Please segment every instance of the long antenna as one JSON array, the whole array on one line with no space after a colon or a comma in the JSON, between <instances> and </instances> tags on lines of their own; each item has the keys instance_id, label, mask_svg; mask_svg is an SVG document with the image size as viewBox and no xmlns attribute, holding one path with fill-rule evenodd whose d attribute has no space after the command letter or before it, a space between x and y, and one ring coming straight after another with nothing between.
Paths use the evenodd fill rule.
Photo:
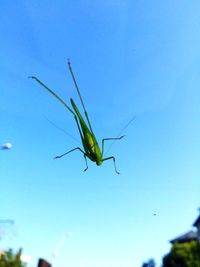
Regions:
<instances>
[{"instance_id":1,"label":"long antenna","mask_svg":"<svg viewBox=\"0 0 200 267\"><path fill-rule=\"evenodd\" d=\"M80 144L80 143L77 138L76 138L72 135L66 131L62 128L52 121L47 117L44 115L43 114L44 117L49 123L60 131L64 133L64 134L68 136L75 141Z\"/></svg>"},{"instance_id":2,"label":"long antenna","mask_svg":"<svg viewBox=\"0 0 200 267\"><path fill-rule=\"evenodd\" d=\"M120 137L122 133L126 130L131 123L135 120L136 116L135 114L131 119L122 129L118 134L117 137ZM109 146L105 153L105 156L107 154L113 145L116 141L115 139Z\"/></svg>"}]
</instances>

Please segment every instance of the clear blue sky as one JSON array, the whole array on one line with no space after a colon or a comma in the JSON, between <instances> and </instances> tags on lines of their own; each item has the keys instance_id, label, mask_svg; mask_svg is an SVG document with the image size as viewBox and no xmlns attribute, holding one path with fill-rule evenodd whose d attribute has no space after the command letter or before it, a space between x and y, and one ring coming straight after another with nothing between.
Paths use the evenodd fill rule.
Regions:
<instances>
[{"instance_id":1,"label":"clear blue sky","mask_svg":"<svg viewBox=\"0 0 200 267\"><path fill-rule=\"evenodd\" d=\"M199 0L183 1L145 1L121 0L93 1L87 0L29 1L1 1L0 8L0 93L0 143L11 142L14 148L7 151L0 151L0 187L1 219L15 219L14 234L0 241L0 247L24 248L24 252L33 258L33 267L39 256L51 260L52 253L65 233L69 233L56 258L55 267L137 267L153 256L158 264L162 257L170 248L168 240L188 230L198 215L200 184L200 55L200 4ZM118 168L122 174L118 176L113 172L113 165L110 160L99 167L89 161L89 170L83 174L85 164L82 156L78 151L59 160L52 160L53 156L63 153L78 145L75 141L54 127L45 119L44 115L79 140L78 132L73 117L62 105L35 82L26 77L35 75L45 82L69 103L70 96L81 106L66 65L67 57L71 58L73 70L77 78L97 139L116 136L131 118L136 115L135 121L125 130L126 138L114 144L108 155L115 155Z\"/></svg>"}]
</instances>

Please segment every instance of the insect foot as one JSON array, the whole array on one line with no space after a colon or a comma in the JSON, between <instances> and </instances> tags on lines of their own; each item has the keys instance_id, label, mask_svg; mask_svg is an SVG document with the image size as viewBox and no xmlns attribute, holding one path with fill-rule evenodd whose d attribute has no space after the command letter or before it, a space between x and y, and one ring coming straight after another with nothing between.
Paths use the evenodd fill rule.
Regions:
<instances>
[{"instance_id":1,"label":"insect foot","mask_svg":"<svg viewBox=\"0 0 200 267\"><path fill-rule=\"evenodd\" d=\"M87 166L84 170L85 173L88 169L88 168Z\"/></svg>"}]
</instances>

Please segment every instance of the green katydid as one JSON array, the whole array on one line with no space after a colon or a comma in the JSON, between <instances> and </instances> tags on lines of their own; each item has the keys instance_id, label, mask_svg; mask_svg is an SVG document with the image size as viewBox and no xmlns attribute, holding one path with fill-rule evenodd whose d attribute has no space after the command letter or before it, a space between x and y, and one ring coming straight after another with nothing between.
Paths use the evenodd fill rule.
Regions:
<instances>
[{"instance_id":1,"label":"green katydid","mask_svg":"<svg viewBox=\"0 0 200 267\"><path fill-rule=\"evenodd\" d=\"M76 150L79 150L83 155L85 160L86 166L87 167L83 170L85 171L88 169L87 158L96 163L99 167L104 161L109 160L113 160L114 167L117 174L119 174L116 167L115 158L114 156L103 158L104 152L104 142L108 140L118 140L123 139L124 135L114 138L103 138L102 141L102 147L101 151L100 148L94 133L92 129L91 124L80 93L74 74L72 70L70 61L68 59L68 65L74 84L79 96L84 112L87 123L86 123L78 109L72 98L70 100L72 107L71 109L54 91L53 91L37 78L38 77L32 76L30 77L40 84L42 86L48 91L64 105L74 116L78 129L81 139L83 147L83 149L79 147L76 147L61 155L55 157L55 159L61 158L62 157Z\"/></svg>"}]
</instances>

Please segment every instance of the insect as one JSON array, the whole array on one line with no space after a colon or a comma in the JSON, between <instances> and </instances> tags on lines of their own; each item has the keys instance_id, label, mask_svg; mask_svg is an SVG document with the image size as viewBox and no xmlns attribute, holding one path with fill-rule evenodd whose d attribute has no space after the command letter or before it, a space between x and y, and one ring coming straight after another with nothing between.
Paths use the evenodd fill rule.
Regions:
<instances>
[{"instance_id":1,"label":"insect","mask_svg":"<svg viewBox=\"0 0 200 267\"><path fill-rule=\"evenodd\" d=\"M61 158L62 157L76 150L78 150L83 154L85 161L86 167L84 170L85 172L88 168L87 158L96 163L96 165L100 166L104 161L111 160L113 161L114 167L116 173L119 174L119 173L116 167L115 158L114 156L106 157L104 159L104 142L106 141L115 140L119 140L121 139L125 136L123 135L119 137L111 138L103 138L101 142L101 150L94 133L92 129L91 125L85 106L77 83L73 72L71 66L70 60L68 58L68 66L76 89L81 102L81 103L84 113L86 121L84 119L72 98L70 100L72 107L72 108L67 105L57 94L48 87L36 77L32 76L28 77L33 79L42 86L63 104L73 115L79 132L83 147L83 149L79 147L76 147L66 152L65 153L55 157L55 159Z\"/></svg>"}]
</instances>

